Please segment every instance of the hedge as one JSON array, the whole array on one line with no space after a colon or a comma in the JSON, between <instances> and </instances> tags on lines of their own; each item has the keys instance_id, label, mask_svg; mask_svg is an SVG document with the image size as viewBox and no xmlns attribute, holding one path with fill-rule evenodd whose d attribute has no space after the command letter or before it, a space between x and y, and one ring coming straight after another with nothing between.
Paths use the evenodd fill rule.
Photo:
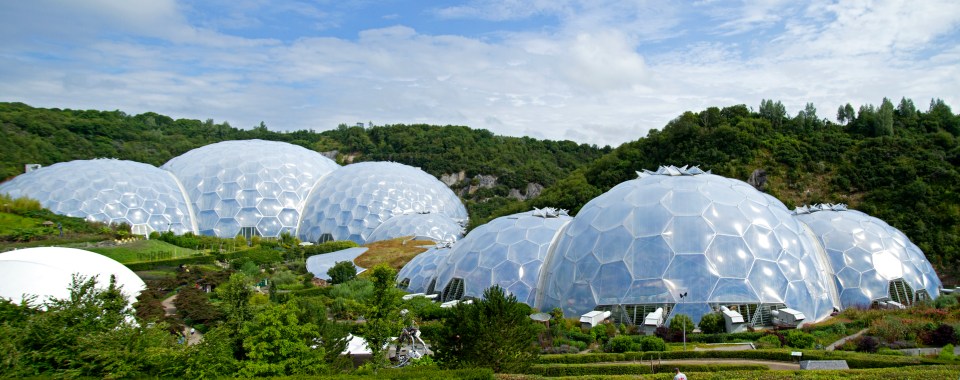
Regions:
<instances>
[{"instance_id":1,"label":"hedge","mask_svg":"<svg viewBox=\"0 0 960 380\"><path fill-rule=\"evenodd\" d=\"M344 241L332 241L303 247L304 256L308 258L315 255L333 252L351 248L358 247L358 244L352 241L346 240Z\"/></svg>"},{"instance_id":2,"label":"hedge","mask_svg":"<svg viewBox=\"0 0 960 380\"><path fill-rule=\"evenodd\" d=\"M160 267L176 267L181 265L194 264L210 264L215 261L215 257L211 255L206 255L202 254L192 256L153 261L128 263L122 264L132 271L141 271L154 269Z\"/></svg>"},{"instance_id":3,"label":"hedge","mask_svg":"<svg viewBox=\"0 0 960 380\"><path fill-rule=\"evenodd\" d=\"M385 379L408 380L449 380L453 379L476 380L494 380L494 374L491 369L483 368L476 368L452 370L442 370L435 367L407 367L409 368L389 369L381 369L375 374L343 374L335 376L323 376L324 379L353 380L374 380ZM315 377L295 377L298 378L317 378Z\"/></svg>"},{"instance_id":4,"label":"hedge","mask_svg":"<svg viewBox=\"0 0 960 380\"><path fill-rule=\"evenodd\" d=\"M653 369L650 364L638 363L614 363L610 364L575 364L571 365L557 364L541 364L532 366L524 373L549 377L566 376L603 375L618 375L627 374L640 375L653 373ZM686 364L682 365L684 371L695 372L740 371L763 371L768 369L767 365L757 364ZM671 369L673 365L658 365L657 372L664 372Z\"/></svg>"},{"instance_id":5,"label":"hedge","mask_svg":"<svg viewBox=\"0 0 960 380\"><path fill-rule=\"evenodd\" d=\"M769 380L839 380L912 379L956 379L960 373L960 366L921 366L904 368L863 369L841 370L817 370L813 371L801 370L728 371L720 372L695 372L684 365L678 367L692 379L705 380L723 380L746 379ZM665 371L657 374L631 375L586 375L574 378L578 380L673 380L674 373ZM514 380L525 380L544 379L545 377L537 375L507 375L500 378Z\"/></svg>"},{"instance_id":6,"label":"hedge","mask_svg":"<svg viewBox=\"0 0 960 380\"><path fill-rule=\"evenodd\" d=\"M744 359L789 362L794 360L791 354L791 350L752 350L726 351L712 350L710 351L684 351L650 352L607 353L591 354L571 354L541 355L537 362L541 364L578 364L648 360L652 357L664 360L681 359ZM905 356L881 356L862 353L839 351L802 350L804 360L846 360L850 368L884 368L928 364L933 363L922 358Z\"/></svg>"}]
</instances>

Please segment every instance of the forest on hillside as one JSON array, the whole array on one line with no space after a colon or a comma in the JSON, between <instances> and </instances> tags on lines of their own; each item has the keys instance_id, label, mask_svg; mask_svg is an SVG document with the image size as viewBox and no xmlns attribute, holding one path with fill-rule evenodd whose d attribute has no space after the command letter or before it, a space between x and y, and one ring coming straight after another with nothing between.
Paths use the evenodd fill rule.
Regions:
<instances>
[{"instance_id":1,"label":"forest on hillside","mask_svg":"<svg viewBox=\"0 0 960 380\"><path fill-rule=\"evenodd\" d=\"M536 207L558 207L576 211L591 199L623 181L635 178L637 170L654 169L661 165L697 165L716 174L746 180L755 172L763 171L766 181L760 188L791 207L822 202L841 202L884 220L903 231L923 249L942 275L957 276L960 246L960 118L940 99L931 100L928 107L917 107L912 100L904 98L897 103L884 98L880 105L842 106L835 111L822 112L810 103L793 117L780 101L764 100L756 110L744 105L685 112L662 128L614 149L570 142L499 136L485 130L458 126L405 125L375 126L341 126L327 131L272 132L263 124L248 130L235 128L226 123L171 118L154 113L128 115L120 111L69 110L34 108L21 103L0 103L0 177L9 178L22 172L24 163L50 164L67 160L112 157L160 165L169 159L197 147L224 140L255 138L288 142L321 152L338 151L340 161L390 160L416 166L436 176L464 171L468 181L478 175L497 176L496 185L465 196L473 227L495 217ZM519 189L529 182L547 186L539 197L522 201L506 196L509 189Z\"/></svg>"}]
</instances>

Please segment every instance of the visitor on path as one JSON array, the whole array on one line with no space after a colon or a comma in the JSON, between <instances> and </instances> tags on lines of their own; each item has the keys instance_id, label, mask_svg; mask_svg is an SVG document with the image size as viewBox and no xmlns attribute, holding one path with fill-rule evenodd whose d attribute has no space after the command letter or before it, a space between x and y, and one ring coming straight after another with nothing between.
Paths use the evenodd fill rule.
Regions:
<instances>
[{"instance_id":1,"label":"visitor on path","mask_svg":"<svg viewBox=\"0 0 960 380\"><path fill-rule=\"evenodd\" d=\"M687 378L685 374L681 372L680 372L679 368L675 368L676 375L674 376L674 380L687 380Z\"/></svg>"}]
</instances>

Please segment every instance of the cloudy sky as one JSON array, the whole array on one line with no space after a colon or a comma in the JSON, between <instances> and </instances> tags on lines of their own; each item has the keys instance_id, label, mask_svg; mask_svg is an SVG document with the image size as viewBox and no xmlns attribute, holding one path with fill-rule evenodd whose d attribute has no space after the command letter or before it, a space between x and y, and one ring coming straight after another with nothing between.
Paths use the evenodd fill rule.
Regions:
<instances>
[{"instance_id":1,"label":"cloudy sky","mask_svg":"<svg viewBox=\"0 0 960 380\"><path fill-rule=\"evenodd\" d=\"M95 0L0 1L0 101L19 101L38 107L119 110L132 114L153 111L176 118L209 119L248 129L264 121L271 130L313 129L319 131L357 122L455 124L487 129L499 134L615 145L641 137L686 111L744 103L756 109L763 98L781 100L793 116L809 101L817 105L819 116L833 119L840 104L879 104L883 98L911 97L922 110L935 96L960 109L960 1L696 1L690 2L581 0L431 1Z\"/></svg>"}]
</instances>

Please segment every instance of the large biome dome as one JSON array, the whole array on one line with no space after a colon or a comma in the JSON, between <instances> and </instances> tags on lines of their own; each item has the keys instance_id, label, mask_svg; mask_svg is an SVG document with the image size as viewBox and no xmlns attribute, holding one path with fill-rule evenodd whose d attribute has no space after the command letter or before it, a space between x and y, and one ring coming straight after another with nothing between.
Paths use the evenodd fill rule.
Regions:
<instances>
[{"instance_id":1,"label":"large biome dome","mask_svg":"<svg viewBox=\"0 0 960 380\"><path fill-rule=\"evenodd\" d=\"M319 181L308 197L298 229L298 237L303 241L351 240L359 244L365 244L373 231L383 223L395 215L418 213L442 214L458 221L467 219L466 209L458 198L448 187L431 175L417 168L393 162L363 162L344 166Z\"/></svg>"},{"instance_id":2,"label":"large biome dome","mask_svg":"<svg viewBox=\"0 0 960 380\"><path fill-rule=\"evenodd\" d=\"M399 271L396 278L398 287L410 293L435 293L437 268L449 255L451 250L449 245L444 244L431 248L424 252L417 255Z\"/></svg>"},{"instance_id":3,"label":"large biome dome","mask_svg":"<svg viewBox=\"0 0 960 380\"><path fill-rule=\"evenodd\" d=\"M840 293L840 299L843 307L868 306L875 302L894 301L904 305L911 305L916 301L936 298L942 285L934 270L921 250L900 231L881 220L856 210L848 210L845 205L822 204L808 207L797 207L796 217L810 227L824 247L836 278L836 285Z\"/></svg>"},{"instance_id":4,"label":"large biome dome","mask_svg":"<svg viewBox=\"0 0 960 380\"><path fill-rule=\"evenodd\" d=\"M366 240L372 242L392 239L402 237L411 237L416 240L430 240L437 243L446 242L454 242L464 235L464 228L456 221L446 215L429 213L423 214L416 213L393 216L385 221L370 233Z\"/></svg>"},{"instance_id":5,"label":"large biome dome","mask_svg":"<svg viewBox=\"0 0 960 380\"><path fill-rule=\"evenodd\" d=\"M9 181L0 185L0 192L15 198L26 197L38 200L42 206L58 214L111 224L126 223L130 225L133 233L146 235L154 231L162 232L169 231L179 234L197 231L189 201L176 178L169 173L150 165L136 162L112 159L93 159L59 163L20 175Z\"/></svg>"},{"instance_id":6,"label":"large biome dome","mask_svg":"<svg viewBox=\"0 0 960 380\"><path fill-rule=\"evenodd\" d=\"M116 282L126 296L131 305L136 302L136 298L147 286L136 274L125 266L105 256L92 252L78 249L55 247L41 247L16 250L0 253L0 296L18 303L26 296L37 296L36 301L43 302L50 298L65 299L69 297L69 287L75 273L88 278L96 276L98 288L107 289L111 275L115 276Z\"/></svg>"},{"instance_id":7,"label":"large biome dome","mask_svg":"<svg viewBox=\"0 0 960 380\"><path fill-rule=\"evenodd\" d=\"M161 167L174 173L184 186L193 203L201 234L230 238L241 235L249 238L253 236L277 237L284 232L294 233L307 194L322 177L339 168L335 162L318 153L299 146L281 142L258 140L238 140L221 142L194 149L167 162Z\"/></svg>"},{"instance_id":8,"label":"large biome dome","mask_svg":"<svg viewBox=\"0 0 960 380\"><path fill-rule=\"evenodd\" d=\"M475 229L454 245L452 252L438 270L436 290L442 290L442 301L466 298L481 298L487 288L497 285L517 297L519 301L534 305L540 280L541 268L560 230L572 220L565 211L548 209L531 211L497 218Z\"/></svg>"},{"instance_id":9,"label":"large biome dome","mask_svg":"<svg viewBox=\"0 0 960 380\"><path fill-rule=\"evenodd\" d=\"M772 310L787 307L802 312L808 322L826 318L838 305L832 282L825 270L826 260L804 228L786 209L744 182L703 172L695 168L662 167L659 171L640 173L640 178L622 183L586 204L562 234L554 252L544 265L542 297L536 306L543 311L560 306L566 315L579 315L595 309L613 310L615 319L636 324L648 313L662 306L667 315L686 314L696 322L704 315L724 306L738 310L751 325L768 325Z\"/></svg>"}]
</instances>

